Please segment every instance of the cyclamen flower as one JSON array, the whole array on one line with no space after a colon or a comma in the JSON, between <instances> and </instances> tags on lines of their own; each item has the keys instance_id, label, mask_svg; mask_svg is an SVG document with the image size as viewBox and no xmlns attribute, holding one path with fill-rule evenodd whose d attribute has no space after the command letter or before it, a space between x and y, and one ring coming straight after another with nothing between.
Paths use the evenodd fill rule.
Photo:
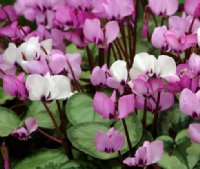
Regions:
<instances>
[{"instance_id":1,"label":"cyclamen flower","mask_svg":"<svg viewBox=\"0 0 200 169\"><path fill-rule=\"evenodd\" d=\"M192 92L192 91L188 89L184 89L181 93L180 98L180 108L181 112L194 118L194 119L198 119L199 121L200 117L200 101L199 103L200 99L200 92L199 90L196 94Z\"/></svg>"},{"instance_id":2,"label":"cyclamen flower","mask_svg":"<svg viewBox=\"0 0 200 169\"><path fill-rule=\"evenodd\" d=\"M115 108L116 94L115 90L110 98L106 94L99 92L97 92L94 97L93 104L95 112L96 112L105 118L110 119L114 118L118 119L122 119L128 116L134 109L135 102L134 95L132 94L123 96L119 98L118 102L118 106L117 111Z\"/></svg>"},{"instance_id":3,"label":"cyclamen flower","mask_svg":"<svg viewBox=\"0 0 200 169\"><path fill-rule=\"evenodd\" d=\"M36 119L32 117L30 117L26 119L23 126L21 128L17 129L16 129L10 134L13 136L21 140L29 140L27 139L31 138L31 134L35 131L37 130L38 126Z\"/></svg>"},{"instance_id":4,"label":"cyclamen flower","mask_svg":"<svg viewBox=\"0 0 200 169\"><path fill-rule=\"evenodd\" d=\"M93 9L92 12L97 16L101 18L104 17L108 19L108 20L119 19L121 20L122 19L127 16L132 15L134 12L134 5L132 1L130 0L122 0L124 1L118 0L92 0L92 5Z\"/></svg>"},{"instance_id":5,"label":"cyclamen flower","mask_svg":"<svg viewBox=\"0 0 200 169\"><path fill-rule=\"evenodd\" d=\"M185 0L184 7L185 12L192 16L196 17L197 19L200 15L200 9L199 11L200 7L200 0Z\"/></svg>"},{"instance_id":6,"label":"cyclamen flower","mask_svg":"<svg viewBox=\"0 0 200 169\"><path fill-rule=\"evenodd\" d=\"M200 124L196 123L192 124L190 124L188 131L189 138L194 142L198 144L200 144Z\"/></svg>"},{"instance_id":7,"label":"cyclamen flower","mask_svg":"<svg viewBox=\"0 0 200 169\"><path fill-rule=\"evenodd\" d=\"M94 42L95 43L101 47L107 46L109 44L116 39L119 33L119 26L117 22L115 21L111 21L107 23L105 27L105 31L102 30L100 20L98 19L86 19L83 29L84 35L90 42Z\"/></svg>"},{"instance_id":8,"label":"cyclamen flower","mask_svg":"<svg viewBox=\"0 0 200 169\"><path fill-rule=\"evenodd\" d=\"M185 50L193 46L196 46L197 42L197 38L196 35L192 34L185 35L187 34L181 30L183 29L173 29L167 30L166 26L161 26L163 27L158 27L154 29L154 32L153 32L151 41L154 47L159 48L163 50L168 52L170 51L174 51L179 54L183 52Z\"/></svg>"},{"instance_id":9,"label":"cyclamen flower","mask_svg":"<svg viewBox=\"0 0 200 169\"><path fill-rule=\"evenodd\" d=\"M17 20L17 16L15 11L13 7L14 6L8 5L4 7L3 8L0 4L0 20L4 20L5 22L5 20L10 21L12 22Z\"/></svg>"},{"instance_id":10,"label":"cyclamen flower","mask_svg":"<svg viewBox=\"0 0 200 169\"><path fill-rule=\"evenodd\" d=\"M129 166L135 166L144 167L157 162L161 159L164 153L163 142L161 141L155 141L151 142L145 141L143 145L144 146L139 147L136 152L134 157L131 158L129 157L123 161L123 162Z\"/></svg>"},{"instance_id":11,"label":"cyclamen flower","mask_svg":"<svg viewBox=\"0 0 200 169\"><path fill-rule=\"evenodd\" d=\"M49 56L48 59L50 69L53 74L59 74L64 71L66 71L67 74L70 78L75 80L78 79L81 74L81 62L82 58L80 54L76 53L71 53L64 55L61 51L55 50L53 50Z\"/></svg>"},{"instance_id":12,"label":"cyclamen flower","mask_svg":"<svg viewBox=\"0 0 200 169\"><path fill-rule=\"evenodd\" d=\"M156 77L167 78L171 76L176 74L176 64L173 58L170 57L165 55L160 55L157 60L154 56L147 53L140 53L136 55L135 56L133 65L129 73L131 78L132 79L136 79L139 75L143 75L144 74L149 78Z\"/></svg>"},{"instance_id":13,"label":"cyclamen flower","mask_svg":"<svg viewBox=\"0 0 200 169\"><path fill-rule=\"evenodd\" d=\"M95 143L96 145L97 150L101 151L99 152L113 153L121 150L123 147L125 143L125 141L124 137L119 131L114 129L115 128L110 128L112 129L109 129L107 133L99 131L96 135Z\"/></svg>"},{"instance_id":14,"label":"cyclamen flower","mask_svg":"<svg viewBox=\"0 0 200 169\"><path fill-rule=\"evenodd\" d=\"M159 16L164 16L162 17L173 15L178 9L179 1L177 0L149 0L149 6L154 13Z\"/></svg>"},{"instance_id":15,"label":"cyclamen flower","mask_svg":"<svg viewBox=\"0 0 200 169\"><path fill-rule=\"evenodd\" d=\"M29 75L27 78L26 83L26 87L28 91L30 100L40 100L44 101L53 100L65 99L70 97L72 93L71 89L71 85L70 80L68 77L62 75L58 75L52 76L50 74L46 74L45 76L35 74L33 75Z\"/></svg>"},{"instance_id":16,"label":"cyclamen flower","mask_svg":"<svg viewBox=\"0 0 200 169\"><path fill-rule=\"evenodd\" d=\"M20 73L18 76L12 75L4 75L3 78L3 88L5 92L12 96L16 96L17 97L21 100L25 100L27 97L27 93L25 85L25 79L24 81L25 75L24 73Z\"/></svg>"},{"instance_id":17,"label":"cyclamen flower","mask_svg":"<svg viewBox=\"0 0 200 169\"><path fill-rule=\"evenodd\" d=\"M32 37L18 47L16 47L16 45L12 43L10 43L8 48L5 51L3 56L5 61L6 61L11 64L13 64L18 63L19 65L28 63L28 61L39 59L40 56L42 55L49 54L52 48L52 40L48 39L44 41L40 42L38 37ZM23 68L25 68L24 65Z\"/></svg>"}]
</instances>

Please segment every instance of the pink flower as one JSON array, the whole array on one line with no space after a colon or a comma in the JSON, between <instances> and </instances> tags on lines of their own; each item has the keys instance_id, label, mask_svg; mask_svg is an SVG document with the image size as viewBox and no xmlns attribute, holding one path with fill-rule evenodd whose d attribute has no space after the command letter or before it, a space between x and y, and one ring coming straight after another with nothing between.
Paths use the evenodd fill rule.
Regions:
<instances>
[{"instance_id":1,"label":"pink flower","mask_svg":"<svg viewBox=\"0 0 200 169\"><path fill-rule=\"evenodd\" d=\"M153 32L151 42L153 46L160 49L167 50L167 43L164 35L167 31L167 27L165 25L161 27L156 27Z\"/></svg>"},{"instance_id":2,"label":"pink flower","mask_svg":"<svg viewBox=\"0 0 200 169\"><path fill-rule=\"evenodd\" d=\"M109 97L105 94L100 92L97 92L94 97L93 104L95 112L96 112L105 118L107 118L112 119L110 118L122 119L126 117L134 110L135 104L135 99L133 94L121 96L118 101L118 108L116 111L115 106L116 96L116 92L114 91L111 97Z\"/></svg>"},{"instance_id":3,"label":"pink flower","mask_svg":"<svg viewBox=\"0 0 200 169\"><path fill-rule=\"evenodd\" d=\"M170 29L172 30L168 30L165 34L166 41L170 49L176 51L178 53L180 53L185 50L193 46L196 46L197 44L197 39L196 35L191 34L187 35L185 35L185 33L179 30L178 30Z\"/></svg>"},{"instance_id":4,"label":"pink flower","mask_svg":"<svg viewBox=\"0 0 200 169\"><path fill-rule=\"evenodd\" d=\"M1 7L0 5L0 20L4 20L5 22L5 20L10 21L12 22L17 20L17 16L15 11L13 7L14 6L8 5L4 7Z\"/></svg>"},{"instance_id":5,"label":"pink flower","mask_svg":"<svg viewBox=\"0 0 200 169\"><path fill-rule=\"evenodd\" d=\"M174 14L178 9L179 1L177 0L149 0L149 5L151 9L156 15L161 16L169 16Z\"/></svg>"},{"instance_id":6,"label":"pink flower","mask_svg":"<svg viewBox=\"0 0 200 169\"><path fill-rule=\"evenodd\" d=\"M109 129L107 133L100 131L96 134L96 137L95 142L97 150L101 152L112 153L119 151L122 149L125 143L125 140L123 135L118 131L113 128L112 128L110 129Z\"/></svg>"},{"instance_id":7,"label":"pink flower","mask_svg":"<svg viewBox=\"0 0 200 169\"><path fill-rule=\"evenodd\" d=\"M116 19L122 19L127 16L132 15L134 11L134 5L132 1L130 0L122 0L124 1L118 0L93 0L92 3L93 10L92 11L96 16L106 18L109 20Z\"/></svg>"},{"instance_id":8,"label":"pink flower","mask_svg":"<svg viewBox=\"0 0 200 169\"><path fill-rule=\"evenodd\" d=\"M198 18L200 15L200 0L185 0L184 8L185 12L192 16L193 16Z\"/></svg>"},{"instance_id":9,"label":"pink flower","mask_svg":"<svg viewBox=\"0 0 200 169\"><path fill-rule=\"evenodd\" d=\"M131 158L129 157L123 161L123 162L129 166L136 166L143 167L148 165L153 164L159 161L162 157L164 153L163 142L161 141L155 141L151 142L145 141L143 145L144 146L139 147L136 152L134 157Z\"/></svg>"},{"instance_id":10,"label":"pink flower","mask_svg":"<svg viewBox=\"0 0 200 169\"><path fill-rule=\"evenodd\" d=\"M200 124L196 123L192 123L194 124L190 124L188 132L189 138L194 142L198 144L200 144Z\"/></svg>"},{"instance_id":11,"label":"pink flower","mask_svg":"<svg viewBox=\"0 0 200 169\"><path fill-rule=\"evenodd\" d=\"M8 93L9 95L18 97L21 100L25 100L27 97L27 92L25 86L25 80L24 82L25 75L24 73L20 73L18 76L12 75L5 75L3 78L3 87L4 91Z\"/></svg>"},{"instance_id":12,"label":"pink flower","mask_svg":"<svg viewBox=\"0 0 200 169\"><path fill-rule=\"evenodd\" d=\"M26 119L23 126L21 128L17 129L14 130L11 135L21 140L29 140L27 139L31 138L31 134L35 131L37 130L38 126L36 119L32 117L30 117Z\"/></svg>"},{"instance_id":13,"label":"pink flower","mask_svg":"<svg viewBox=\"0 0 200 169\"><path fill-rule=\"evenodd\" d=\"M100 20L98 19L86 19L83 29L84 35L88 41L93 42L102 47L106 46L116 39L119 33L119 27L117 22L115 21L111 21L107 23L105 27L105 31L103 31L101 27Z\"/></svg>"},{"instance_id":14,"label":"pink flower","mask_svg":"<svg viewBox=\"0 0 200 169\"><path fill-rule=\"evenodd\" d=\"M101 85L106 85L106 81L107 75L106 75L108 72L109 71L107 66L106 64L101 67L103 68L101 68L98 66L93 69L91 76L91 82L94 86Z\"/></svg>"},{"instance_id":15,"label":"pink flower","mask_svg":"<svg viewBox=\"0 0 200 169\"><path fill-rule=\"evenodd\" d=\"M200 101L199 103L200 97L200 92L199 90L196 94L192 92L192 91L188 89L184 89L181 93L180 98L180 108L181 112L194 118L195 119L200 119Z\"/></svg>"}]
</instances>

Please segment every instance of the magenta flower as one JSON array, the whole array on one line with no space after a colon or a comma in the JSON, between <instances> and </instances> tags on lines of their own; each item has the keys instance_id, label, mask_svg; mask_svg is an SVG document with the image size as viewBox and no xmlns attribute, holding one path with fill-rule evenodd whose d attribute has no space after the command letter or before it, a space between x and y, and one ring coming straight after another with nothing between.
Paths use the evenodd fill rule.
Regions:
<instances>
[{"instance_id":1,"label":"magenta flower","mask_svg":"<svg viewBox=\"0 0 200 169\"><path fill-rule=\"evenodd\" d=\"M156 27L153 32L151 42L153 46L160 49L167 50L167 43L164 35L167 31L167 27L165 25L161 27Z\"/></svg>"},{"instance_id":2,"label":"magenta flower","mask_svg":"<svg viewBox=\"0 0 200 169\"><path fill-rule=\"evenodd\" d=\"M200 124L196 123L192 124L190 124L188 131L189 138L194 142L198 144L200 144Z\"/></svg>"},{"instance_id":3,"label":"magenta flower","mask_svg":"<svg viewBox=\"0 0 200 169\"><path fill-rule=\"evenodd\" d=\"M118 108L116 111L115 107L116 97L116 92L114 91L111 97L109 97L105 94L100 92L97 92L94 97L93 104L93 105L95 112L99 114L105 118L109 119L113 118L122 119L129 115L134 109L135 105L135 99L133 94L123 96L119 98L118 104Z\"/></svg>"},{"instance_id":4,"label":"magenta flower","mask_svg":"<svg viewBox=\"0 0 200 169\"><path fill-rule=\"evenodd\" d=\"M37 130L38 126L36 119L32 117L28 118L27 118L24 123L24 124L21 128L17 129L14 130L11 135L21 140L29 140L27 139L31 138L31 134L35 131Z\"/></svg>"},{"instance_id":5,"label":"magenta flower","mask_svg":"<svg viewBox=\"0 0 200 169\"><path fill-rule=\"evenodd\" d=\"M107 75L106 75L108 72L109 71L107 66L106 64L101 67L103 68L98 67L100 66L95 67L92 71L91 78L91 82L94 86L101 85L106 85L106 81Z\"/></svg>"},{"instance_id":6,"label":"magenta flower","mask_svg":"<svg viewBox=\"0 0 200 169\"><path fill-rule=\"evenodd\" d=\"M112 42L116 39L119 33L119 26L117 22L115 21L111 21L107 23L105 27L105 31L102 30L100 20L98 19L86 19L83 29L84 35L88 41L93 42L102 47L106 46Z\"/></svg>"},{"instance_id":7,"label":"magenta flower","mask_svg":"<svg viewBox=\"0 0 200 169\"><path fill-rule=\"evenodd\" d=\"M163 142L161 141L155 141L151 142L145 141L143 145L144 146L139 147L136 152L134 157L130 158L129 156L128 158L124 160L124 163L128 165L129 166L135 166L144 167L148 165L153 164L159 161L162 157L164 153Z\"/></svg>"},{"instance_id":8,"label":"magenta flower","mask_svg":"<svg viewBox=\"0 0 200 169\"><path fill-rule=\"evenodd\" d=\"M25 80L24 82L25 75L24 73L20 73L18 76L12 75L7 75L3 76L3 87L4 91L8 93L9 95L18 97L21 100L25 100L27 97L27 93L25 85Z\"/></svg>"},{"instance_id":9,"label":"magenta flower","mask_svg":"<svg viewBox=\"0 0 200 169\"><path fill-rule=\"evenodd\" d=\"M12 22L17 20L17 16L15 11L13 7L13 6L10 5L3 7L2 8L0 4L0 20L4 20L5 22L5 20L10 21Z\"/></svg>"},{"instance_id":10,"label":"magenta flower","mask_svg":"<svg viewBox=\"0 0 200 169\"><path fill-rule=\"evenodd\" d=\"M113 1L107 0L93 0L92 3L93 10L92 11L95 15L101 18L107 18L109 20L118 19L122 19L127 16L132 15L134 12L134 6L133 1L129 0L122 0L124 1L116 0L111 0Z\"/></svg>"},{"instance_id":11,"label":"magenta flower","mask_svg":"<svg viewBox=\"0 0 200 169\"><path fill-rule=\"evenodd\" d=\"M200 119L200 105L199 107L200 103L199 104L200 97L200 92L197 92L196 94L192 92L192 91L188 89L184 89L181 93L180 98L180 108L181 112L194 118L195 119Z\"/></svg>"},{"instance_id":12,"label":"magenta flower","mask_svg":"<svg viewBox=\"0 0 200 169\"><path fill-rule=\"evenodd\" d=\"M96 135L96 137L95 142L97 150L101 152L112 153L119 151L122 149L125 143L125 141L124 137L119 131L114 129L115 128L110 128L112 129L109 129L107 133L99 131Z\"/></svg>"},{"instance_id":13,"label":"magenta flower","mask_svg":"<svg viewBox=\"0 0 200 169\"><path fill-rule=\"evenodd\" d=\"M198 18L200 15L200 0L185 0L184 8L185 12L192 16L193 16Z\"/></svg>"},{"instance_id":14,"label":"magenta flower","mask_svg":"<svg viewBox=\"0 0 200 169\"><path fill-rule=\"evenodd\" d=\"M179 1L177 0L161 0L163 1L159 0L149 0L149 6L154 13L159 16L165 16L163 17L173 15L178 9Z\"/></svg>"}]
</instances>

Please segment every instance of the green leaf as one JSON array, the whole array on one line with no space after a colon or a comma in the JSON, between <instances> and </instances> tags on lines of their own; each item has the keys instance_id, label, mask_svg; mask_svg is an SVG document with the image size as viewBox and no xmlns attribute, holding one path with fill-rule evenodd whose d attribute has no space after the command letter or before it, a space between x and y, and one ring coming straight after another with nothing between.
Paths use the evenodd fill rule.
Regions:
<instances>
[{"instance_id":1,"label":"green leaf","mask_svg":"<svg viewBox=\"0 0 200 169\"><path fill-rule=\"evenodd\" d=\"M25 118L24 119L24 120L29 117L35 117L38 123L39 127L41 127L49 129L53 129L54 127L54 126L50 117L48 113L41 102L39 101L34 101L29 107L28 111ZM49 108L52 112L58 124L60 124L59 115L57 107L55 102L52 103L48 104L47 104Z\"/></svg>"},{"instance_id":2,"label":"green leaf","mask_svg":"<svg viewBox=\"0 0 200 169\"><path fill-rule=\"evenodd\" d=\"M2 107L0 107L0 135L1 137L8 136L14 129L18 128L20 121L20 119L18 117L15 112L14 112L9 109Z\"/></svg>"},{"instance_id":3,"label":"green leaf","mask_svg":"<svg viewBox=\"0 0 200 169\"><path fill-rule=\"evenodd\" d=\"M100 152L96 149L95 140L96 134L98 131L102 131L107 132L109 128L105 123L95 122L88 122L84 123L81 123L74 126L69 129L68 132L69 139L73 145L83 152L96 158L103 159L105 160L117 157L119 155L116 153L109 154L101 152ZM134 146L140 141L142 134L142 126L140 121L135 115L127 118L126 119L127 129L128 127L130 139L132 144L132 146ZM124 136L125 137L123 125L121 121L117 121L114 125L114 128L120 131ZM122 154L128 151L128 147L127 142L126 142L122 150Z\"/></svg>"},{"instance_id":4,"label":"green leaf","mask_svg":"<svg viewBox=\"0 0 200 169\"><path fill-rule=\"evenodd\" d=\"M157 127L157 130L159 135L163 134L168 135L169 133L169 129L173 129L174 131L178 132L184 129L188 128L189 125L191 121L190 117L186 116L182 113L181 114L179 106L180 105L176 104L174 106L166 111L160 112L159 115Z\"/></svg>"},{"instance_id":5,"label":"green leaf","mask_svg":"<svg viewBox=\"0 0 200 169\"><path fill-rule=\"evenodd\" d=\"M15 169L37 169L37 167L44 167L51 164L55 166L57 165L59 166L63 164L69 160L67 158L62 151L58 150L53 150L53 149L51 150L44 150L40 152L29 157L27 157L16 165L14 168Z\"/></svg>"},{"instance_id":6,"label":"green leaf","mask_svg":"<svg viewBox=\"0 0 200 169\"><path fill-rule=\"evenodd\" d=\"M102 116L101 116L94 112L93 105L93 101L91 97L86 94L82 93L76 93L78 94L74 94L68 101L66 105L66 111L65 111L69 121L74 125L77 124L87 122L112 122L109 120L103 119Z\"/></svg>"},{"instance_id":7,"label":"green leaf","mask_svg":"<svg viewBox=\"0 0 200 169\"><path fill-rule=\"evenodd\" d=\"M184 131L179 132L176 137L174 141L168 136L163 136L158 138L159 140L163 140L164 141L165 149L165 153L161 160L159 161L159 165L164 168L169 169L175 169L173 168L180 169L192 169L198 162L200 158L200 145L191 142L191 141L187 136L187 130L182 130Z\"/></svg>"},{"instance_id":8,"label":"green leaf","mask_svg":"<svg viewBox=\"0 0 200 169\"><path fill-rule=\"evenodd\" d=\"M97 169L97 168L92 162L82 161L70 161L66 163L67 164L62 165L60 169Z\"/></svg>"},{"instance_id":9,"label":"green leaf","mask_svg":"<svg viewBox=\"0 0 200 169\"><path fill-rule=\"evenodd\" d=\"M2 87L0 87L0 105L4 104L6 101L14 99L15 98L5 93Z\"/></svg>"}]
</instances>

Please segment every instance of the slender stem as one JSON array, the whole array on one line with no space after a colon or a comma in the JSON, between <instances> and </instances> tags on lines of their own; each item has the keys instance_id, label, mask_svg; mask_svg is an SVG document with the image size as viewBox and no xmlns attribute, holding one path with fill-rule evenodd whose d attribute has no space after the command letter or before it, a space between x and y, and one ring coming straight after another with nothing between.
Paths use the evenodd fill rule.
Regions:
<instances>
[{"instance_id":1,"label":"slender stem","mask_svg":"<svg viewBox=\"0 0 200 169\"><path fill-rule=\"evenodd\" d=\"M119 39L117 37L116 41L116 45L118 45L118 46L122 52L128 66L129 69L130 65L128 58L128 52L127 54L125 50L124 50L122 45L121 44Z\"/></svg>"},{"instance_id":2,"label":"slender stem","mask_svg":"<svg viewBox=\"0 0 200 169\"><path fill-rule=\"evenodd\" d=\"M123 21L120 25L120 30L122 37L123 43L125 50L125 51L128 55L128 50L126 38L125 27L124 29Z\"/></svg>"},{"instance_id":3,"label":"slender stem","mask_svg":"<svg viewBox=\"0 0 200 169\"><path fill-rule=\"evenodd\" d=\"M60 103L57 99L56 101L57 107L58 109L61 122L61 127L62 131L64 134L64 140L66 144L67 147L64 148L68 148L64 150L67 152L65 153L69 155L67 156L71 158L69 159L73 159L73 155L71 149L71 144L69 140L68 139L66 131L67 131L65 125L65 117L64 117Z\"/></svg>"},{"instance_id":4,"label":"slender stem","mask_svg":"<svg viewBox=\"0 0 200 169\"><path fill-rule=\"evenodd\" d=\"M158 27L158 23L156 19L156 17L152 10L150 9L152 8L148 8L148 9L150 12L152 16L156 27Z\"/></svg>"},{"instance_id":5,"label":"slender stem","mask_svg":"<svg viewBox=\"0 0 200 169\"><path fill-rule=\"evenodd\" d=\"M99 48L98 61L98 66L101 66L99 67L103 66L104 62L104 49L103 48Z\"/></svg>"},{"instance_id":6,"label":"slender stem","mask_svg":"<svg viewBox=\"0 0 200 169\"><path fill-rule=\"evenodd\" d=\"M156 134L156 129L155 131L156 127L158 118L159 109L160 101L161 92L158 92L158 95L156 103L156 109L154 115L153 123L151 129L152 136L155 132L155 136Z\"/></svg>"},{"instance_id":7,"label":"slender stem","mask_svg":"<svg viewBox=\"0 0 200 169\"><path fill-rule=\"evenodd\" d=\"M3 141L1 148L1 150L4 162L4 169L9 169L10 168L9 165L9 156L8 147L7 147L5 142Z\"/></svg>"},{"instance_id":8,"label":"slender stem","mask_svg":"<svg viewBox=\"0 0 200 169\"><path fill-rule=\"evenodd\" d=\"M162 17L161 22L161 26L163 26L164 25L165 17Z\"/></svg>"},{"instance_id":9,"label":"slender stem","mask_svg":"<svg viewBox=\"0 0 200 169\"><path fill-rule=\"evenodd\" d=\"M111 50L112 50L115 61L117 60L117 56L114 48L112 44L111 45Z\"/></svg>"},{"instance_id":10,"label":"slender stem","mask_svg":"<svg viewBox=\"0 0 200 169\"><path fill-rule=\"evenodd\" d=\"M71 157L67 152L68 149L67 144L64 139L63 136L63 135L53 115L53 114L45 102L42 102L49 115L52 120L53 123L58 136L60 139L61 140L62 140L63 145L65 152L65 153L68 158L69 159L73 159Z\"/></svg>"},{"instance_id":11,"label":"slender stem","mask_svg":"<svg viewBox=\"0 0 200 169\"><path fill-rule=\"evenodd\" d=\"M118 55L120 60L123 60L123 58L120 50L117 43L115 42L117 41L112 42L114 43L115 47L117 50Z\"/></svg>"},{"instance_id":12,"label":"slender stem","mask_svg":"<svg viewBox=\"0 0 200 169\"><path fill-rule=\"evenodd\" d=\"M131 61L131 65L133 63L133 59L136 53L137 38L137 31L138 17L139 2L138 0L135 0L135 19L134 26L133 39L134 37L133 42L133 49L132 56L133 56Z\"/></svg>"},{"instance_id":13,"label":"slender stem","mask_svg":"<svg viewBox=\"0 0 200 169\"><path fill-rule=\"evenodd\" d=\"M109 68L110 63L111 51L111 45L109 45L107 55L107 62L106 62Z\"/></svg>"},{"instance_id":14,"label":"slender stem","mask_svg":"<svg viewBox=\"0 0 200 169\"><path fill-rule=\"evenodd\" d=\"M189 32L188 31L189 35L192 31L193 26L195 21L195 17L194 16L190 25Z\"/></svg>"},{"instance_id":15,"label":"slender stem","mask_svg":"<svg viewBox=\"0 0 200 169\"><path fill-rule=\"evenodd\" d=\"M67 63L69 67L72 74L73 79L77 87L78 92L79 91L83 91L82 87L81 86L75 76L74 72L70 63L68 59L67 58Z\"/></svg>"},{"instance_id":16,"label":"slender stem","mask_svg":"<svg viewBox=\"0 0 200 169\"><path fill-rule=\"evenodd\" d=\"M144 105L144 112L142 121L143 127L144 130L146 127L147 111L147 99L145 96Z\"/></svg>"},{"instance_id":17,"label":"slender stem","mask_svg":"<svg viewBox=\"0 0 200 169\"><path fill-rule=\"evenodd\" d=\"M133 56L132 55L132 33L131 29L132 31L132 26L130 22L131 22L131 20L129 17L128 28L128 35L129 49L129 55L130 61Z\"/></svg>"},{"instance_id":18,"label":"slender stem","mask_svg":"<svg viewBox=\"0 0 200 169\"><path fill-rule=\"evenodd\" d=\"M88 60L90 71L91 73L93 69L94 68L94 64L93 57L91 53L90 49L87 45L86 47L87 55L88 56Z\"/></svg>"},{"instance_id":19,"label":"slender stem","mask_svg":"<svg viewBox=\"0 0 200 169\"><path fill-rule=\"evenodd\" d=\"M128 145L129 149L129 153L131 157L133 154L132 147L129 135L128 130L125 119L122 119L122 121L125 133Z\"/></svg>"},{"instance_id":20,"label":"slender stem","mask_svg":"<svg viewBox=\"0 0 200 169\"><path fill-rule=\"evenodd\" d=\"M43 135L51 140L52 140L62 145L62 141L50 135L42 130L38 128L37 131Z\"/></svg>"},{"instance_id":21,"label":"slender stem","mask_svg":"<svg viewBox=\"0 0 200 169\"><path fill-rule=\"evenodd\" d=\"M124 169L125 168L123 162L123 158L120 151L118 151L118 155L121 166L121 169Z\"/></svg>"}]
</instances>

